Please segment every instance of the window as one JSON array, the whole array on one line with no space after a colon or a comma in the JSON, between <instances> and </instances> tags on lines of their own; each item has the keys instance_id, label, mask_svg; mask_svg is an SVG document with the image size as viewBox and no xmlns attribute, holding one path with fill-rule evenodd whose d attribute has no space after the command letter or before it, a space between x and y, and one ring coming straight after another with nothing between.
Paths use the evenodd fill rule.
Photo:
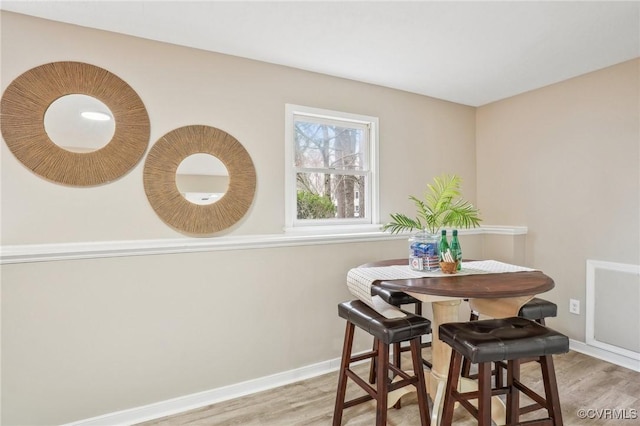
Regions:
<instances>
[{"instance_id":1,"label":"window","mask_svg":"<svg viewBox=\"0 0 640 426\"><path fill-rule=\"evenodd\" d=\"M377 194L377 118L365 116L292 105L286 105L286 188L285 192L286 224L288 228L323 225L376 224L378 217Z\"/></svg>"}]
</instances>

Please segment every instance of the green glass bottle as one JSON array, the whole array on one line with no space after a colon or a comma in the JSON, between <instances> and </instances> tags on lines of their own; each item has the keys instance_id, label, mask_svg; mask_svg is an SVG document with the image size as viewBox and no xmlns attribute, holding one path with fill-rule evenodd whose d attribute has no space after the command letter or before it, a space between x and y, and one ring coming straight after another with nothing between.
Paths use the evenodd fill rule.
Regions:
<instances>
[{"instance_id":1,"label":"green glass bottle","mask_svg":"<svg viewBox=\"0 0 640 426\"><path fill-rule=\"evenodd\" d=\"M446 229L441 231L441 236L439 244L439 255L440 261L448 261L445 257L446 253L450 251L449 245L447 240L446 231L447 233Z\"/></svg>"},{"instance_id":2,"label":"green glass bottle","mask_svg":"<svg viewBox=\"0 0 640 426\"><path fill-rule=\"evenodd\" d=\"M453 230L453 234L450 246L450 249L454 258L454 259L458 261L457 268L457 270L461 270L462 258L462 250L459 241L458 236L458 232L457 230Z\"/></svg>"}]
</instances>

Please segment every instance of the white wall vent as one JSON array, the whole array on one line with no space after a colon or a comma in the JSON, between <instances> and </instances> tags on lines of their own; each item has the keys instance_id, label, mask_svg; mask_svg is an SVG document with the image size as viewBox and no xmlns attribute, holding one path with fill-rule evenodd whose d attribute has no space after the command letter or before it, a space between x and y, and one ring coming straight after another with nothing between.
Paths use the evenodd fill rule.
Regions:
<instances>
[{"instance_id":1,"label":"white wall vent","mask_svg":"<svg viewBox=\"0 0 640 426\"><path fill-rule=\"evenodd\" d=\"M640 265L635 265L591 260L587 260L586 283L586 344L635 360L640 361Z\"/></svg>"}]
</instances>

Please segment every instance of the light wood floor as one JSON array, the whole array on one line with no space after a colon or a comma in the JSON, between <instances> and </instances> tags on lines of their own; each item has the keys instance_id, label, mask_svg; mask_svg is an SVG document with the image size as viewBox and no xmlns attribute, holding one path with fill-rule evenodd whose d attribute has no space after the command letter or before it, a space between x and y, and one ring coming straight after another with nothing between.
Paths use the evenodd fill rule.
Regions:
<instances>
[{"instance_id":1,"label":"light wood floor","mask_svg":"<svg viewBox=\"0 0 640 426\"><path fill-rule=\"evenodd\" d=\"M146 426L163 426L254 425L284 426L293 425L331 425L337 380L336 372L244 397L216 404L181 414L140 424ZM565 425L597 426L602 425L640 425L640 373L621 367L573 351L554 358L564 420ZM388 426L420 425L415 394L403 396L401 409L389 409ZM375 406L370 402L344 410L343 426L369 426L375 424ZM539 392L543 391L538 363L529 363L522 366L522 381ZM464 426L475 425L475 419L458 407L454 419L454 425ZM349 380L347 399L361 395L362 391ZM592 418L580 419L578 410L591 410ZM368 365L359 365L354 368L359 374L367 371ZM522 418L535 418L544 412L539 411ZM411 365L408 358L404 365ZM425 357L429 350L425 348Z\"/></svg>"}]
</instances>

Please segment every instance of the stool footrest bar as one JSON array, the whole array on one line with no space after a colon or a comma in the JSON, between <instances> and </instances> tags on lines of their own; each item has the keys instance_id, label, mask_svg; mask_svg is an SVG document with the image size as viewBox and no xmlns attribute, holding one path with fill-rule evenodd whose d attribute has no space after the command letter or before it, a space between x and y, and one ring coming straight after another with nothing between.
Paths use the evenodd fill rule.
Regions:
<instances>
[{"instance_id":1,"label":"stool footrest bar","mask_svg":"<svg viewBox=\"0 0 640 426\"><path fill-rule=\"evenodd\" d=\"M352 399L352 400L344 402L344 408L348 408L374 399L371 395L365 395L360 397Z\"/></svg>"}]
</instances>

